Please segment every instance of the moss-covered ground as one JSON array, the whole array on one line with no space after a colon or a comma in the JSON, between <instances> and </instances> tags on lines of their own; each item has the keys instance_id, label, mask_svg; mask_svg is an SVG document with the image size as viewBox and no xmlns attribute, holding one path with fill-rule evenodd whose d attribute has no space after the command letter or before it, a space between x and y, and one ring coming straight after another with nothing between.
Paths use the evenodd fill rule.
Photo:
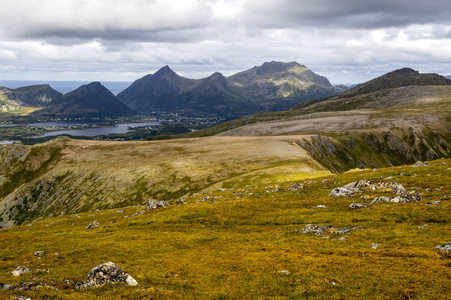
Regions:
<instances>
[{"instance_id":1,"label":"moss-covered ground","mask_svg":"<svg viewBox=\"0 0 451 300\"><path fill-rule=\"evenodd\" d=\"M374 170L359 170L337 175L286 182L222 189L192 196L183 204L156 209L135 217L123 218L143 210L143 207L124 207L121 214L114 209L62 216L0 230L0 283L11 284L27 281L41 281L57 287L59 292L45 286L32 291L0 290L0 299L14 299L19 295L36 299L447 299L451 298L451 259L434 248L438 245L451 241L451 187L451 159L432 161L429 167L414 168L406 166ZM425 199L417 203L379 203L372 207L359 210L352 210L347 207L353 202L368 203L378 195L393 196L389 191L365 191L355 196L335 198L327 196L333 188L361 179L395 181L404 185L407 190L418 190ZM85 280L91 268L109 261L115 262L137 280L140 286L134 287L118 284L80 291L74 289L74 284L64 284L65 279L75 282ZM366 229L352 231L344 236L347 240L337 240L340 236L327 237L301 233L301 229L309 223L347 227L362 226ZM10 272L21 264L35 270L47 268L49 272L32 273L16 278ZM285 189L295 183L304 184L304 189L293 191ZM89 230L84 228L95 219L102 226ZM32 255L37 250L46 251L42 259ZM326 205L326 209L311 209L317 205ZM370 246L374 243L381 244L376 250ZM437 206L427 202L441 200Z\"/></svg>"}]
</instances>

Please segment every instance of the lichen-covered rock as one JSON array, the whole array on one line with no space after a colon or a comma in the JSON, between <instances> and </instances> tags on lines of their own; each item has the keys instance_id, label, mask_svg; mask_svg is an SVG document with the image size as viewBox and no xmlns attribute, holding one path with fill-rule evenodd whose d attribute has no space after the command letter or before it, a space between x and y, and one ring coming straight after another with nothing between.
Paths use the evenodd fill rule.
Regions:
<instances>
[{"instance_id":1,"label":"lichen-covered rock","mask_svg":"<svg viewBox=\"0 0 451 300\"><path fill-rule=\"evenodd\" d=\"M134 286L138 285L137 281L124 271L118 266L112 262L107 262L92 269L89 274L87 280L77 283L75 287L77 289L82 289L90 287L97 287L107 283L115 283L124 282L129 285Z\"/></svg>"},{"instance_id":2,"label":"lichen-covered rock","mask_svg":"<svg viewBox=\"0 0 451 300\"><path fill-rule=\"evenodd\" d=\"M353 203L349 205L349 208L352 209L361 209L371 207L371 205L358 203Z\"/></svg>"},{"instance_id":3,"label":"lichen-covered rock","mask_svg":"<svg viewBox=\"0 0 451 300\"><path fill-rule=\"evenodd\" d=\"M14 270L12 271L12 275L16 277L18 277L22 275L22 274L29 273L33 272L34 271L24 266L20 266L18 267Z\"/></svg>"},{"instance_id":4,"label":"lichen-covered rock","mask_svg":"<svg viewBox=\"0 0 451 300\"><path fill-rule=\"evenodd\" d=\"M438 251L443 251L447 253L447 254L451 254L451 242L446 243L441 245L436 246L436 249L440 250Z\"/></svg>"},{"instance_id":5,"label":"lichen-covered rock","mask_svg":"<svg viewBox=\"0 0 451 300\"><path fill-rule=\"evenodd\" d=\"M168 206L171 204L164 201L154 200L156 199L150 199L146 204L146 210L151 210L156 209L162 207Z\"/></svg>"}]
</instances>

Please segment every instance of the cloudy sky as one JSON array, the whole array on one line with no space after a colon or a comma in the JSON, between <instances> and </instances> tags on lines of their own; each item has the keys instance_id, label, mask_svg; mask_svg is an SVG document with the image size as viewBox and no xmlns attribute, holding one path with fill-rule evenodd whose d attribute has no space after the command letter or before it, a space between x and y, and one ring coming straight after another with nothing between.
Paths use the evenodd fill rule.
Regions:
<instances>
[{"instance_id":1,"label":"cloudy sky","mask_svg":"<svg viewBox=\"0 0 451 300\"><path fill-rule=\"evenodd\" d=\"M203 78L216 71L229 75L269 61L296 61L309 67L315 72L328 77L333 84L362 82L401 67L411 67L422 72L434 72L446 75L451 75L451 6L448 0L237 0L1 0L0 15L0 80L37 80L132 81L146 74L153 73L163 66L168 65L181 75L192 78Z\"/></svg>"}]
</instances>

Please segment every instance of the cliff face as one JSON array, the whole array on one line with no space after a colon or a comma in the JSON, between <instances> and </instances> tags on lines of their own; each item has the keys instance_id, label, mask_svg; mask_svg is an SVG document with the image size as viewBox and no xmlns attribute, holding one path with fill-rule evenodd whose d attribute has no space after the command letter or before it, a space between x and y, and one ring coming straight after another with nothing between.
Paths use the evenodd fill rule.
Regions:
<instances>
[{"instance_id":1,"label":"cliff face","mask_svg":"<svg viewBox=\"0 0 451 300\"><path fill-rule=\"evenodd\" d=\"M362 131L325 136L323 135L311 136L298 141L297 144L304 148L309 154L313 158L331 171L337 173L344 172L356 168L375 168L395 166L407 164L412 164L418 161L427 161L451 156L451 133L449 129L445 127L435 127L433 128L425 127L420 130L410 128L387 130L374 130Z\"/></svg>"}]
</instances>

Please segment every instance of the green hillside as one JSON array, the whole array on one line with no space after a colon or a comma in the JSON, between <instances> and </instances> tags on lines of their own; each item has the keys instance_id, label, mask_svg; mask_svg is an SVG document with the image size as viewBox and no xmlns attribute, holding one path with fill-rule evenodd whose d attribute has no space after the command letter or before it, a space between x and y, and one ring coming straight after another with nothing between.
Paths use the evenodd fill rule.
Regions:
<instances>
[{"instance_id":1,"label":"green hillside","mask_svg":"<svg viewBox=\"0 0 451 300\"><path fill-rule=\"evenodd\" d=\"M121 210L109 209L56 217L1 230L0 267L0 298L5 299L16 299L19 295L33 299L449 299L449 256L434 247L449 242L450 180L451 159L430 162L430 166L417 168L407 166L375 170L367 170L317 178L267 184L254 183L241 188L216 190L205 194L193 195L182 204L159 208L130 218L135 213L143 211L143 207L126 207ZM377 203L372 207L356 210L350 209L349 204L357 202L368 204L374 197L394 195L390 190L372 191L368 189L354 196L334 198L327 196L333 188L364 179L400 182L408 191L417 190L424 199L416 203ZM91 268L111 260L137 280L139 286L128 286L124 283L108 284L101 287L82 290L74 289L76 283L86 279ZM332 230L322 235L301 232L307 224L330 225L339 228L364 227L345 234L334 234ZM10 273L20 265L36 271L15 277ZM47 285L29 290L19 290L20 281ZM87 230L86 226L96 220L101 226ZM45 251L41 258L34 255L35 251ZM326 208L313 208L322 204ZM427 204L438 200L439 204Z\"/></svg>"}]
</instances>

